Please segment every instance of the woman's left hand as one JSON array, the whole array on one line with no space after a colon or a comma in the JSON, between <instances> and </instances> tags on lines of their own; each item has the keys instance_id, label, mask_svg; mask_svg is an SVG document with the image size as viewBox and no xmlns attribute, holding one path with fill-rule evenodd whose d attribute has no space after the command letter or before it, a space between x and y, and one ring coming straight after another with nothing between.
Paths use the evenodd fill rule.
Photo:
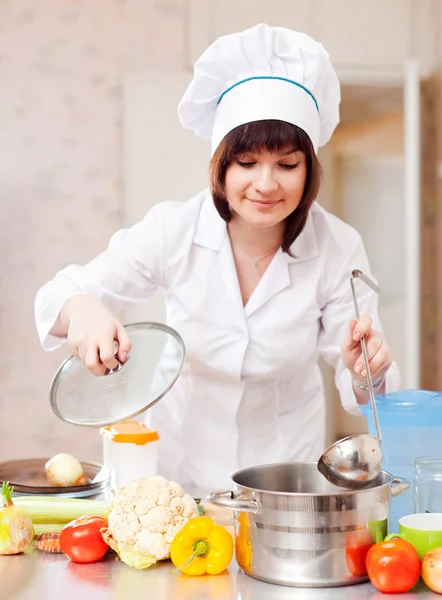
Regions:
<instances>
[{"instance_id":1,"label":"woman's left hand","mask_svg":"<svg viewBox=\"0 0 442 600\"><path fill-rule=\"evenodd\" d=\"M341 347L341 355L344 366L350 370L352 378L362 385L367 386L367 379L364 358L360 341L363 335L365 340L373 384L379 382L385 375L392 363L391 349L381 333L372 329L372 319L366 315L362 315L357 322L356 320L351 321L349 332Z\"/></svg>"}]
</instances>

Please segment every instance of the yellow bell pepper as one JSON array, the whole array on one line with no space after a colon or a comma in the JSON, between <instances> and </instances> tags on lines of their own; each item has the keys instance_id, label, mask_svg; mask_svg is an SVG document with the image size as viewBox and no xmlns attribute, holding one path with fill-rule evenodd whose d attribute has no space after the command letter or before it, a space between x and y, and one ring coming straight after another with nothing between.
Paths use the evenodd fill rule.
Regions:
<instances>
[{"instance_id":1,"label":"yellow bell pepper","mask_svg":"<svg viewBox=\"0 0 442 600\"><path fill-rule=\"evenodd\" d=\"M251 566L252 558L252 546L249 537L249 531L250 527L247 513L240 513L238 519L239 527L235 542L237 563L243 568L246 569Z\"/></svg>"},{"instance_id":2,"label":"yellow bell pepper","mask_svg":"<svg viewBox=\"0 0 442 600\"><path fill-rule=\"evenodd\" d=\"M192 519L176 534L171 545L171 559L176 568L186 575L198 576L205 574L216 575L222 573L230 564L233 554L233 540L231 535L224 527L215 524L212 518L201 516Z\"/></svg>"}]
</instances>

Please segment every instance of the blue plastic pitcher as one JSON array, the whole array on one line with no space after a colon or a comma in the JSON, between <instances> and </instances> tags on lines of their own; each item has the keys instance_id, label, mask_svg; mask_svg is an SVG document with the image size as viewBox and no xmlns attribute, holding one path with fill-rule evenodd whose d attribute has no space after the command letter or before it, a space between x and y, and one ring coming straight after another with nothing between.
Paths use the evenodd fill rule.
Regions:
<instances>
[{"instance_id":1,"label":"blue plastic pitcher","mask_svg":"<svg viewBox=\"0 0 442 600\"><path fill-rule=\"evenodd\" d=\"M404 477L410 481L410 488L405 492L391 499L390 512L390 532L398 531L398 520L401 516L414 513L414 495L413 491L414 459L424 456L442 456L442 393L438 393L424 390L404 390L389 394L376 396L376 401L382 438L382 453L383 457L382 468L394 476ZM376 435L373 416L370 404L359 407L362 413L368 420L369 433Z\"/></svg>"}]
</instances>

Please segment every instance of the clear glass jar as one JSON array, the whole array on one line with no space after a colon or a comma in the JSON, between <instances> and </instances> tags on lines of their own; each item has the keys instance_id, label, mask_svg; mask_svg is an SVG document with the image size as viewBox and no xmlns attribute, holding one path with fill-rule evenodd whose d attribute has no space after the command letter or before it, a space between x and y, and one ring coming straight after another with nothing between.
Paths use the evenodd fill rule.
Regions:
<instances>
[{"instance_id":1,"label":"clear glass jar","mask_svg":"<svg viewBox=\"0 0 442 600\"><path fill-rule=\"evenodd\" d=\"M435 512L442 513L442 456L427 456L418 458L414 462L415 467L414 482L414 507L415 513L420 513Z\"/></svg>"}]
</instances>

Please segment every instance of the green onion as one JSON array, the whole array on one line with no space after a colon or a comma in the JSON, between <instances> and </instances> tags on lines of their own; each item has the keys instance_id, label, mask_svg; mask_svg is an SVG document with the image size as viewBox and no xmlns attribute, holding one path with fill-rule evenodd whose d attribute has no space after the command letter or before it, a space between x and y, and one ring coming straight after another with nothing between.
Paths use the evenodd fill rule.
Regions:
<instances>
[{"instance_id":1,"label":"green onion","mask_svg":"<svg viewBox=\"0 0 442 600\"><path fill-rule=\"evenodd\" d=\"M83 499L65 498L35 496L35 497L26 496L18 497L14 500L15 505L27 514L31 519L34 524L44 524L65 523L84 516L99 516L107 519L112 507L112 502Z\"/></svg>"}]
</instances>

